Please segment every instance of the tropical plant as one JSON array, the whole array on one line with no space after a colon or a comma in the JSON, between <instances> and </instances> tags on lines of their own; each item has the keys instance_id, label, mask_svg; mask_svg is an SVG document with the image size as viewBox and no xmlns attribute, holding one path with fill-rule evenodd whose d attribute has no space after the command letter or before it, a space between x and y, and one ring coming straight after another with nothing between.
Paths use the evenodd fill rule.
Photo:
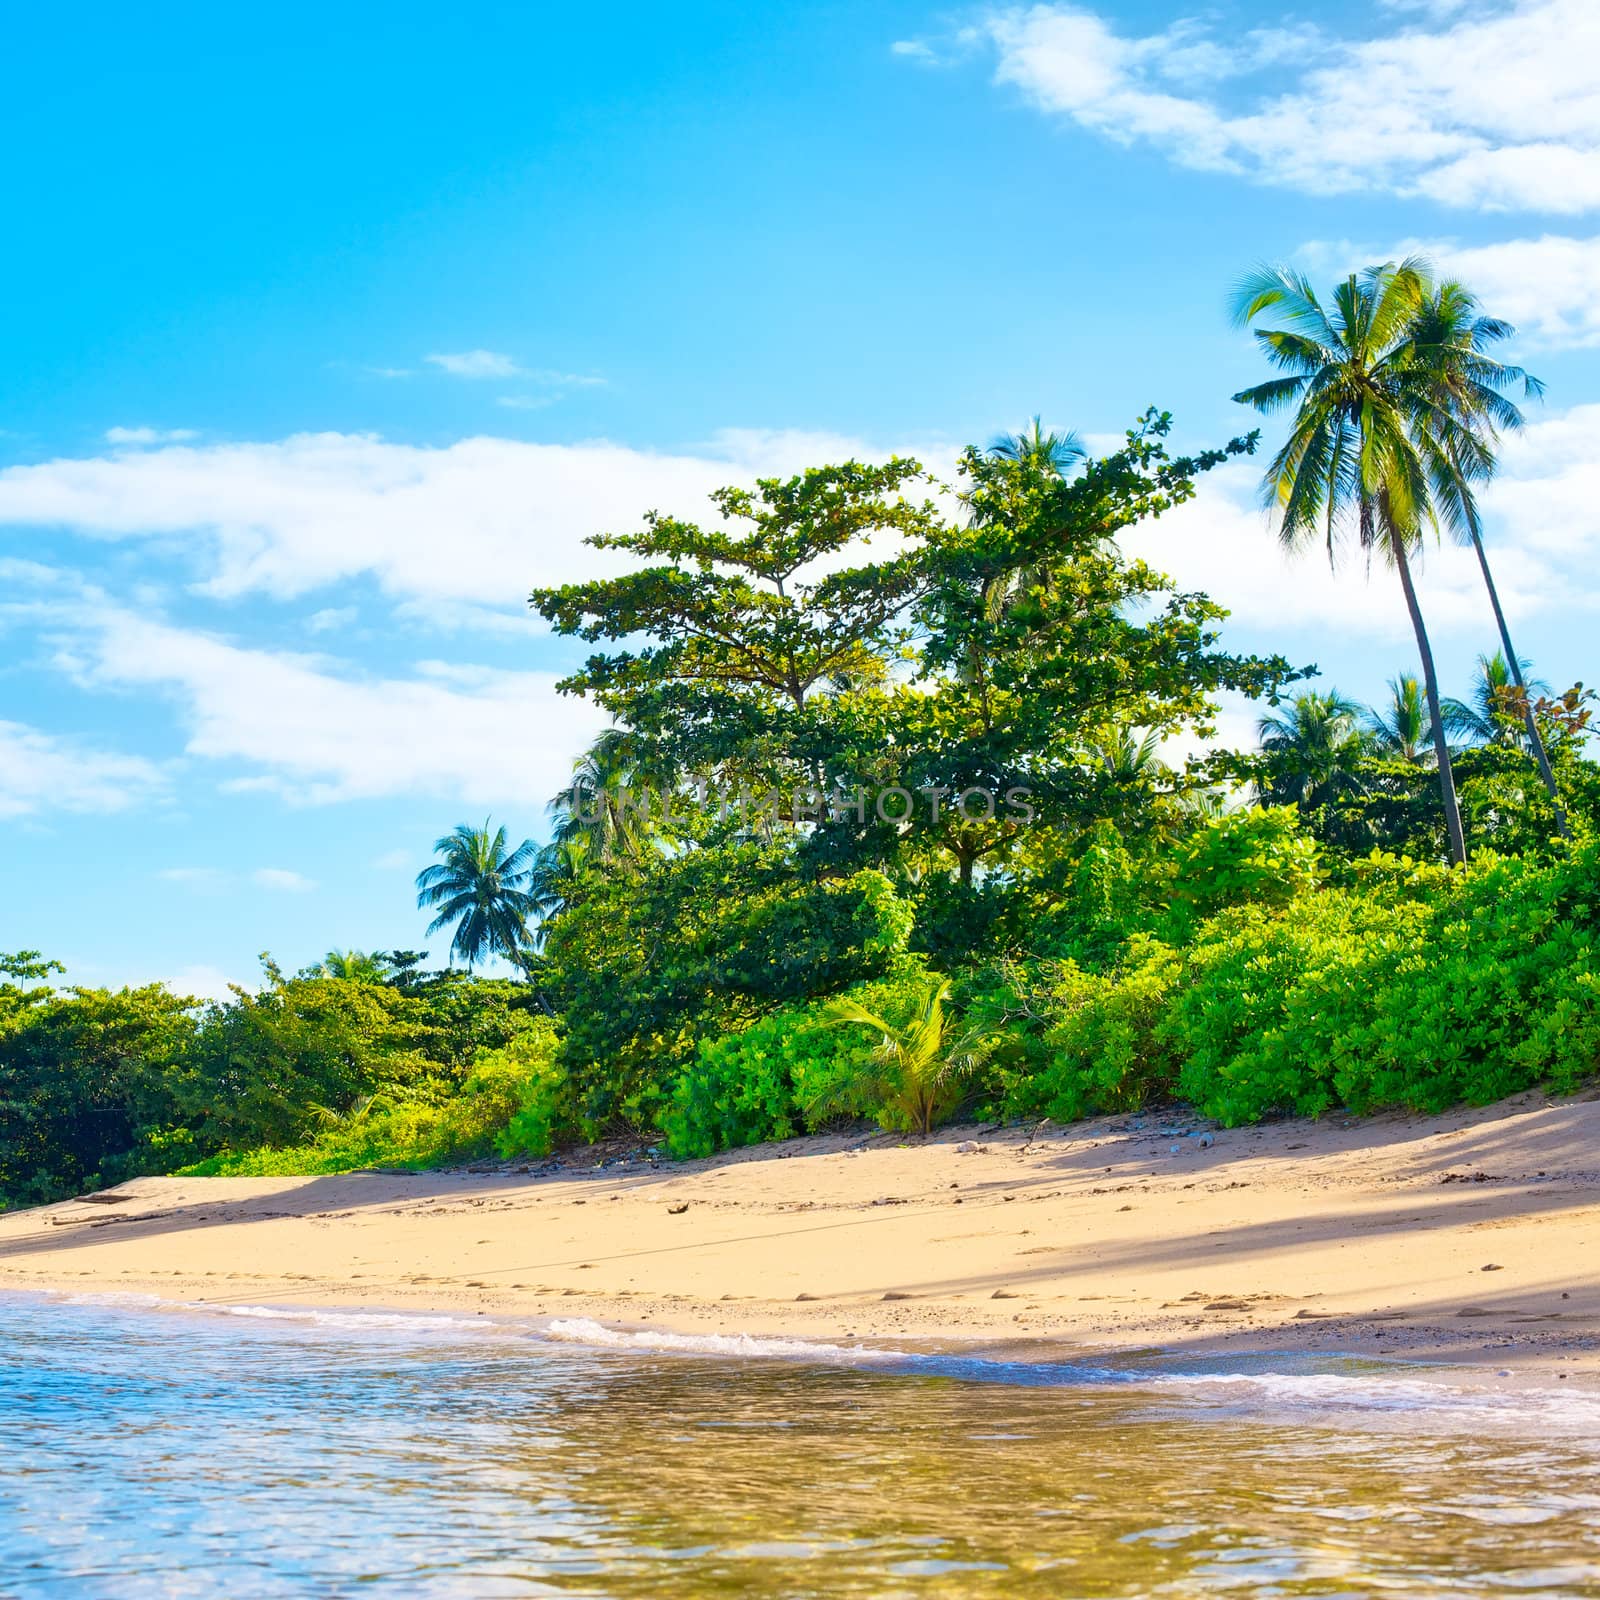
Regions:
<instances>
[{"instance_id":1,"label":"tropical plant","mask_svg":"<svg viewBox=\"0 0 1600 1600\"><path fill-rule=\"evenodd\" d=\"M539 850L528 873L528 893L533 901L534 915L538 920L531 932L531 944L542 947L558 917L571 908L577 900L589 862L588 838L583 833L572 839L553 839Z\"/></svg>"},{"instance_id":2,"label":"tropical plant","mask_svg":"<svg viewBox=\"0 0 1600 1600\"><path fill-rule=\"evenodd\" d=\"M1076 467L1087 463L1090 453L1078 434L1072 430L1061 432L1043 429L1040 416L1036 414L1024 430L1014 434L997 434L990 440L986 453L992 458L1030 464L1058 477L1065 477Z\"/></svg>"},{"instance_id":3,"label":"tropical plant","mask_svg":"<svg viewBox=\"0 0 1600 1600\"><path fill-rule=\"evenodd\" d=\"M898 1027L850 995L842 995L823 1008L818 1026L867 1028L879 1033L879 1044L855 1072L837 1078L808 1099L806 1109L813 1114L841 1101L868 1098L881 1103L892 1124L928 1136L935 1124L954 1112L964 1093L963 1083L990 1060L1000 1041L996 1030L977 1024L964 1026L945 1009L951 986L948 979L930 978L910 1023Z\"/></svg>"},{"instance_id":4,"label":"tropical plant","mask_svg":"<svg viewBox=\"0 0 1600 1600\"><path fill-rule=\"evenodd\" d=\"M603 730L574 763L572 781L554 796L547 807L555 822L554 843L582 845L584 857L593 864L626 868L637 862L660 832L664 806L675 777L670 771L653 769L637 738L625 729L614 727Z\"/></svg>"},{"instance_id":5,"label":"tropical plant","mask_svg":"<svg viewBox=\"0 0 1600 1600\"><path fill-rule=\"evenodd\" d=\"M1524 425L1523 413L1502 391L1520 387L1524 398L1542 396L1543 385L1522 368L1495 361L1488 351L1515 334L1512 324L1481 314L1476 298L1459 282L1445 279L1423 298L1412 332L1413 360L1433 378L1435 393L1421 429L1421 442L1438 505L1452 534L1475 551L1501 640L1501 660L1517 693L1508 699L1509 715L1522 723L1528 750L1532 753L1554 807L1558 829L1564 837L1570 833L1554 773L1528 691L1488 559L1473 484L1489 480L1498 466L1496 451L1501 431L1516 431Z\"/></svg>"},{"instance_id":6,"label":"tropical plant","mask_svg":"<svg viewBox=\"0 0 1600 1600\"><path fill-rule=\"evenodd\" d=\"M416 879L418 907L437 911L427 930L430 935L455 923L450 953L463 959L470 969L490 955L509 956L529 942L528 919L538 914L538 905L527 889L537 848L528 839L510 851L504 826L491 833L488 819L478 829L463 823L435 843L434 853L443 859L423 870Z\"/></svg>"},{"instance_id":7,"label":"tropical plant","mask_svg":"<svg viewBox=\"0 0 1600 1600\"><path fill-rule=\"evenodd\" d=\"M1377 748L1384 755L1415 764L1421 764L1431 756L1432 739L1431 726L1423 689L1416 675L1403 673L1388 681L1389 699L1385 707L1369 709L1364 720Z\"/></svg>"},{"instance_id":8,"label":"tropical plant","mask_svg":"<svg viewBox=\"0 0 1600 1600\"><path fill-rule=\"evenodd\" d=\"M381 957L356 950L343 950L333 949L326 954L318 970L323 976L351 981L369 983L383 983L389 975Z\"/></svg>"},{"instance_id":9,"label":"tropical plant","mask_svg":"<svg viewBox=\"0 0 1600 1600\"><path fill-rule=\"evenodd\" d=\"M1416 258L1352 274L1336 287L1331 308L1324 308L1307 279L1286 265L1259 269L1246 276L1233 295L1234 320L1244 326L1272 314L1279 325L1256 329L1257 345L1282 375L1233 396L1265 414L1292 410L1290 435L1269 463L1263 482L1264 496L1277 515L1279 541L1291 552L1324 541L1332 560L1337 533L1352 526L1362 553L1391 563L1399 578L1420 656L1451 859L1464 863L1466 848L1432 652L1411 569L1426 530L1460 517L1466 474L1443 471L1445 463L1468 453L1468 433L1444 409L1441 375L1419 354L1418 319L1432 286L1424 261Z\"/></svg>"},{"instance_id":10,"label":"tropical plant","mask_svg":"<svg viewBox=\"0 0 1600 1600\"><path fill-rule=\"evenodd\" d=\"M1307 811L1358 795L1364 786L1359 764L1369 747L1362 708L1333 689L1324 694L1311 690L1292 697L1286 713L1263 715L1256 726L1262 751L1268 758L1268 769L1257 784L1264 802L1276 805L1296 804Z\"/></svg>"},{"instance_id":11,"label":"tropical plant","mask_svg":"<svg viewBox=\"0 0 1600 1600\"><path fill-rule=\"evenodd\" d=\"M1549 693L1549 686L1543 680L1526 676L1530 663L1521 661L1514 674L1502 652L1478 656L1469 700L1447 699L1442 704L1448 730L1472 744L1527 749L1523 710L1531 716L1528 696Z\"/></svg>"},{"instance_id":12,"label":"tropical plant","mask_svg":"<svg viewBox=\"0 0 1600 1600\"><path fill-rule=\"evenodd\" d=\"M1089 742L1088 753L1118 783L1129 783L1159 775L1167 770L1160 757L1161 735L1157 732L1128 727L1111 727L1100 737Z\"/></svg>"}]
</instances>

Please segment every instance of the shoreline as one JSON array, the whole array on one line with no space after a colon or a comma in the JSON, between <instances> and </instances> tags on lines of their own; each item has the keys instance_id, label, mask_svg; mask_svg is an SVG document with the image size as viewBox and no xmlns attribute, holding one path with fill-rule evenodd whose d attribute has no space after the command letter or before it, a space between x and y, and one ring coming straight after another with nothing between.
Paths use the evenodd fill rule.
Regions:
<instances>
[{"instance_id":1,"label":"shoreline","mask_svg":"<svg viewBox=\"0 0 1600 1600\"><path fill-rule=\"evenodd\" d=\"M593 1320L610 1328L789 1339L1037 1361L1157 1349L1176 1355L1298 1351L1487 1366L1595 1381L1600 1364L1600 1098L1552 1100L1533 1092L1484 1110L1216 1129L1173 1111L1103 1118L1062 1128L945 1129L924 1144L887 1135L822 1135L681 1164L633 1162L539 1173L509 1171L365 1172L314 1178L147 1178L48 1207L0 1215L0 1289L153 1296L182 1303Z\"/></svg>"}]
</instances>

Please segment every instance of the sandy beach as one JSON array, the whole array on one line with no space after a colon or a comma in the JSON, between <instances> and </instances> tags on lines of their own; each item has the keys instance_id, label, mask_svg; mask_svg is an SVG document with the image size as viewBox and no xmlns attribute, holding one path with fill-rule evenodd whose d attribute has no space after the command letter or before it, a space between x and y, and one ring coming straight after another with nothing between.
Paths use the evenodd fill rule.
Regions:
<instances>
[{"instance_id":1,"label":"sandy beach","mask_svg":"<svg viewBox=\"0 0 1600 1600\"><path fill-rule=\"evenodd\" d=\"M1217 1129L1168 1113L1102 1119L1065 1128L950 1128L925 1144L882 1135L817 1137L687 1164L569 1159L557 1167L260 1179L149 1178L56 1205L0 1216L0 1288L136 1292L214 1303L396 1307L593 1319L619 1327L1024 1349L1043 1356L1086 1346L1351 1350L1600 1374L1600 1098L1555 1102L1535 1093L1478 1112Z\"/></svg>"}]
</instances>

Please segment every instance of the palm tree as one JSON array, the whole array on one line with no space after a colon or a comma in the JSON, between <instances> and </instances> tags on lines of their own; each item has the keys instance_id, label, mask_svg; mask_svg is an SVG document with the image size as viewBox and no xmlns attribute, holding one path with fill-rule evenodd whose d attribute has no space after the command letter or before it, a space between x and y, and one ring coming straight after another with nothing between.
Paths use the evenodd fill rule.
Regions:
<instances>
[{"instance_id":1,"label":"palm tree","mask_svg":"<svg viewBox=\"0 0 1600 1600\"><path fill-rule=\"evenodd\" d=\"M1525 737L1521 715L1513 708L1520 699L1525 705L1530 692L1548 693L1548 685L1542 680L1525 676L1530 663L1521 661L1514 673L1503 654L1497 652L1492 656L1478 655L1473 688L1468 701L1446 699L1443 704L1446 722L1451 732L1474 744L1520 747Z\"/></svg>"},{"instance_id":2,"label":"palm tree","mask_svg":"<svg viewBox=\"0 0 1600 1600\"><path fill-rule=\"evenodd\" d=\"M1089 452L1076 431L1055 432L1043 430L1040 416L1036 414L1024 430L1015 434L998 434L991 439L986 451L990 457L1035 465L1053 476L1065 478L1074 468L1089 460Z\"/></svg>"},{"instance_id":3,"label":"palm tree","mask_svg":"<svg viewBox=\"0 0 1600 1600\"><path fill-rule=\"evenodd\" d=\"M1415 764L1422 764L1429 757L1432 740L1431 725L1422 688L1415 674L1400 674L1389 681L1390 698L1386 708L1372 708L1366 714L1365 721L1377 747L1383 754Z\"/></svg>"},{"instance_id":4,"label":"palm tree","mask_svg":"<svg viewBox=\"0 0 1600 1600\"><path fill-rule=\"evenodd\" d=\"M328 977L372 984L382 984L388 975L380 959L358 950L341 951L336 949L328 951L321 965L321 972Z\"/></svg>"},{"instance_id":5,"label":"palm tree","mask_svg":"<svg viewBox=\"0 0 1600 1600\"><path fill-rule=\"evenodd\" d=\"M589 865L590 847L586 836L581 834L571 838L554 840L540 849L534 858L529 874L527 888L537 922L530 938L534 946L541 947L549 928L574 902L583 876Z\"/></svg>"},{"instance_id":6,"label":"palm tree","mask_svg":"<svg viewBox=\"0 0 1600 1600\"><path fill-rule=\"evenodd\" d=\"M1474 549L1502 643L1500 655L1515 689L1527 748L1533 755L1553 805L1558 829L1564 838L1571 836L1551 764L1532 706L1485 549L1481 519L1472 485L1490 479L1499 464L1496 451L1502 431L1518 431L1524 424L1523 412L1501 391L1520 387L1524 398L1538 398L1544 386L1522 368L1498 362L1487 352L1515 334L1512 324L1482 315L1476 298L1459 282L1445 279L1423 298L1413 329L1413 360L1432 376L1437 389L1422 431L1422 441L1436 500L1453 535Z\"/></svg>"},{"instance_id":7,"label":"palm tree","mask_svg":"<svg viewBox=\"0 0 1600 1600\"><path fill-rule=\"evenodd\" d=\"M924 1136L961 1102L962 1081L988 1062L1001 1040L997 1030L975 1026L964 1028L944 1009L951 987L947 979L931 978L912 1019L905 1027L897 1027L847 995L839 997L824 1006L819 1026L862 1026L877 1032L881 1038L868 1061L857 1073L844 1077L812 1097L805 1108L812 1112L858 1100L864 1094L879 1100L902 1121Z\"/></svg>"},{"instance_id":8,"label":"palm tree","mask_svg":"<svg viewBox=\"0 0 1600 1600\"><path fill-rule=\"evenodd\" d=\"M1162 735L1157 731L1114 725L1088 744L1088 752L1094 763L1120 784L1132 783L1142 778L1156 776L1168 770L1160 755Z\"/></svg>"},{"instance_id":9,"label":"palm tree","mask_svg":"<svg viewBox=\"0 0 1600 1600\"><path fill-rule=\"evenodd\" d=\"M435 843L434 852L442 861L424 869L416 879L419 907L438 911L427 930L430 935L454 922L451 956L460 955L470 969L486 956L512 954L528 943L527 921L538 909L527 889L536 849L529 839L508 852L504 826L491 833L488 819L479 829L463 823Z\"/></svg>"},{"instance_id":10,"label":"palm tree","mask_svg":"<svg viewBox=\"0 0 1600 1600\"><path fill-rule=\"evenodd\" d=\"M1410 569L1426 529L1438 527L1441 501L1452 489L1434 470L1445 447L1439 376L1417 354L1418 311L1431 288L1425 263L1414 259L1352 274L1335 288L1332 307L1325 310L1307 279L1287 266L1259 268L1234 291L1235 322L1245 326L1272 312L1280 325L1256 329L1257 344L1283 375L1233 396L1263 413L1294 410L1289 437L1271 461L1264 478L1264 496L1277 513L1279 540L1290 552L1324 541L1332 559L1336 533L1351 524L1364 554L1378 553L1398 574L1418 647L1452 862L1465 862L1466 849L1432 652Z\"/></svg>"},{"instance_id":11,"label":"palm tree","mask_svg":"<svg viewBox=\"0 0 1600 1600\"><path fill-rule=\"evenodd\" d=\"M638 861L659 829L666 799L676 780L674 774L641 759L636 736L615 726L602 731L574 763L572 781L552 798L547 808L555 820L554 839L561 844L581 841L590 861L604 866L625 865Z\"/></svg>"},{"instance_id":12,"label":"palm tree","mask_svg":"<svg viewBox=\"0 0 1600 1600\"><path fill-rule=\"evenodd\" d=\"M1262 801L1274 804L1295 804L1308 811L1363 792L1365 785L1356 763L1369 749L1362 708L1333 690L1323 695L1311 690L1293 698L1286 714L1262 716L1256 729L1263 752L1272 758L1272 773L1260 787Z\"/></svg>"}]
</instances>

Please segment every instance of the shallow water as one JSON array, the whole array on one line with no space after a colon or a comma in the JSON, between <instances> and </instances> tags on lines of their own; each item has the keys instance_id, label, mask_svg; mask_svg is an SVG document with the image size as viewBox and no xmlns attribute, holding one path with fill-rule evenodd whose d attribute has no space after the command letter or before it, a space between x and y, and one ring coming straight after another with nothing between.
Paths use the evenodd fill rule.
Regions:
<instances>
[{"instance_id":1,"label":"shallow water","mask_svg":"<svg viewBox=\"0 0 1600 1600\"><path fill-rule=\"evenodd\" d=\"M737 1341L700 1353L613 1343L591 1323L558 1325L554 1338L486 1319L246 1314L18 1297L0 1300L0 1592L7 1596L658 1596L1547 1595L1600 1595L1600 1400L1585 1391L1511 1389L1493 1377L1344 1362L1179 1365L1155 1355L1116 1367L1022 1368L808 1349L776 1356Z\"/></svg>"}]
</instances>

